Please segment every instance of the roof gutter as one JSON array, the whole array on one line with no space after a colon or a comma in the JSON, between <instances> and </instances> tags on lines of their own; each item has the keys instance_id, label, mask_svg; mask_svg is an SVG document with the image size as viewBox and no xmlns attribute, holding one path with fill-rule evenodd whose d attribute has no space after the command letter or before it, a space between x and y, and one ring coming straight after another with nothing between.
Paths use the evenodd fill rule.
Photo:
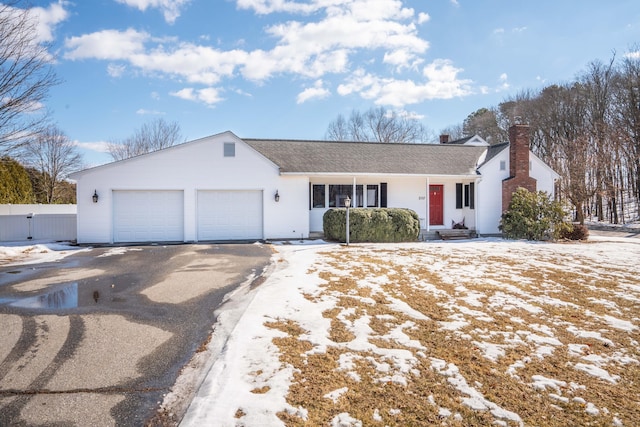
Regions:
<instances>
[{"instance_id":1,"label":"roof gutter","mask_svg":"<svg viewBox=\"0 0 640 427\"><path fill-rule=\"evenodd\" d=\"M439 178L462 178L475 179L479 176L476 172L464 174L430 174L388 173L360 173L336 172L318 173L296 172L280 172L280 175L291 176L320 177L327 177L325 176L337 177L372 176L408 177Z\"/></svg>"}]
</instances>

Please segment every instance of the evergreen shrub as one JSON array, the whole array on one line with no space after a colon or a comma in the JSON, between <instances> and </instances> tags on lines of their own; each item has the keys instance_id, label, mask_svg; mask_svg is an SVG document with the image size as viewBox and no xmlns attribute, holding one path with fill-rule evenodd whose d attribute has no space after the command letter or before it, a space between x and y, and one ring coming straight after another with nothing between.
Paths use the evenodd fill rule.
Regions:
<instances>
[{"instance_id":1,"label":"evergreen shrub","mask_svg":"<svg viewBox=\"0 0 640 427\"><path fill-rule=\"evenodd\" d=\"M399 208L351 208L349 214L350 242L405 242L417 240L420 232L420 222L417 214L414 210ZM323 219L323 228L325 239L333 241L345 241L346 231L346 209L342 208L325 211Z\"/></svg>"},{"instance_id":2,"label":"evergreen shrub","mask_svg":"<svg viewBox=\"0 0 640 427\"><path fill-rule=\"evenodd\" d=\"M564 233L571 229L571 224L566 220L567 214L561 203L551 200L548 193L542 191L531 192L521 187L516 190L513 195L507 211L502 215L499 227L506 239L547 240L556 240L562 237Z\"/></svg>"}]
</instances>

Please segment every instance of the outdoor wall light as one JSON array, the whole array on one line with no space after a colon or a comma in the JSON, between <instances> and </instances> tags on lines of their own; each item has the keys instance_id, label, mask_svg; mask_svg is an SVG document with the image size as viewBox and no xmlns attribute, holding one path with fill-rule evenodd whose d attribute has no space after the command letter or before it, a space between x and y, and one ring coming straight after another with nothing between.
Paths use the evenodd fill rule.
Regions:
<instances>
[{"instance_id":1,"label":"outdoor wall light","mask_svg":"<svg viewBox=\"0 0 640 427\"><path fill-rule=\"evenodd\" d=\"M275 202L279 202L280 198L280 196L278 191L277 189L274 197L275 201Z\"/></svg>"},{"instance_id":2,"label":"outdoor wall light","mask_svg":"<svg viewBox=\"0 0 640 427\"><path fill-rule=\"evenodd\" d=\"M94 190L94 195L93 193L92 199L94 203L97 203L99 199L99 197L97 193L97 190Z\"/></svg>"}]
</instances>

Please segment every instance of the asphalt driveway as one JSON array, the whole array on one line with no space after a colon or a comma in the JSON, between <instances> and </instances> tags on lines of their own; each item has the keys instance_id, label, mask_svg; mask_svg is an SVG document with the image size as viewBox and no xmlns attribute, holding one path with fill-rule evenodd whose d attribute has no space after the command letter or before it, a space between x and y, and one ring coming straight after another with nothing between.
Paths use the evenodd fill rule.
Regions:
<instances>
[{"instance_id":1,"label":"asphalt driveway","mask_svg":"<svg viewBox=\"0 0 640 427\"><path fill-rule=\"evenodd\" d=\"M225 295L242 284L247 287L260 282L260 276L270 260L270 246L243 244L198 244L182 245L96 248L69 256L60 262L25 265L0 266L0 425L46 425L141 426L156 415L160 403L176 381L181 369L208 340L215 320L214 312L221 304Z\"/></svg>"}]
</instances>

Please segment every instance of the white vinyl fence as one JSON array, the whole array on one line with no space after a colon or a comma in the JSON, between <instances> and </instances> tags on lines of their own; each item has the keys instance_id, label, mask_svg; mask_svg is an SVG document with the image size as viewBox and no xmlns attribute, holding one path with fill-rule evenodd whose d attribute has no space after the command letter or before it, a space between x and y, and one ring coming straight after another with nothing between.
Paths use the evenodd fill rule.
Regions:
<instances>
[{"instance_id":1,"label":"white vinyl fence","mask_svg":"<svg viewBox=\"0 0 640 427\"><path fill-rule=\"evenodd\" d=\"M76 240L77 232L77 205L0 205L0 241L54 240L59 241L69 241Z\"/></svg>"}]
</instances>

